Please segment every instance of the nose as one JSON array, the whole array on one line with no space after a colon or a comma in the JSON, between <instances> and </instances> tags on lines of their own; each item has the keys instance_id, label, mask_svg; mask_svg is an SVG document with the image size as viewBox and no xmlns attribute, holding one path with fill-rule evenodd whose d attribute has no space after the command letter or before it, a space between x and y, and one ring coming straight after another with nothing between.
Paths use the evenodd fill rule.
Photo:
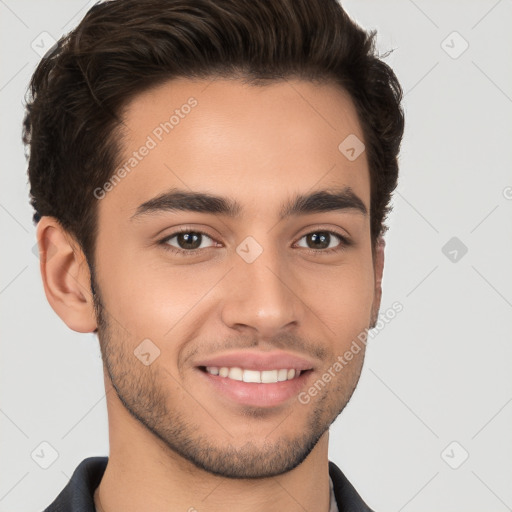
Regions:
<instances>
[{"instance_id":1,"label":"nose","mask_svg":"<svg viewBox=\"0 0 512 512\"><path fill-rule=\"evenodd\" d=\"M230 273L225 292L226 299L223 304L222 317L223 322L230 328L240 331L245 330L254 330L259 338L272 338L284 330L288 330L300 324L303 312L303 304L293 289L293 283L292 272L286 268L284 258L275 250L266 249L250 264L242 258L235 255L234 267Z\"/></svg>"}]
</instances>

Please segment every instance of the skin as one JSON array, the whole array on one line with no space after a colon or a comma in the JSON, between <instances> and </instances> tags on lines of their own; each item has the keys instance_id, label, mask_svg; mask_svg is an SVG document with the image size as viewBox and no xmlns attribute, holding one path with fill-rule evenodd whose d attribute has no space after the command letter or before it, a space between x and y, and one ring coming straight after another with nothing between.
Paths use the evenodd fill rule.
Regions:
<instances>
[{"instance_id":1,"label":"skin","mask_svg":"<svg viewBox=\"0 0 512 512\"><path fill-rule=\"evenodd\" d=\"M98 331L103 358L110 441L109 461L98 491L104 512L147 510L155 512L173 510L304 511L329 509L328 428L350 400L358 381L364 360L364 343L360 352L306 405L293 398L276 407L249 407L231 402L198 377L194 361L235 349L282 350L303 356L315 363L307 384L312 385L377 317L380 305L384 252L383 240L372 257L369 217L353 210L316 213L277 220L280 207L295 193L349 186L370 209L370 182L366 153L350 162L337 147L351 133L364 140L353 103L345 92L333 85L290 80L260 87L245 85L239 80L192 80L178 79L138 95L125 112L124 160L142 145L155 128L193 95L199 104L122 180L98 202L99 224L96 252L95 283L100 316L95 315L88 264L78 244L53 217L42 217L38 227L42 276L46 295L53 309L71 329L80 332ZM206 213L164 212L130 221L138 205L174 187L213 193L237 200L243 207L243 216L234 219ZM185 226L208 233L195 255L185 257L168 252L159 241ZM353 244L337 252L312 255L314 247L305 235L331 229L349 237ZM251 235L264 250L250 265L236 253L237 246ZM137 346L148 337L161 353L148 367L133 355ZM167 246L190 248L174 237ZM329 248L341 244L333 234Z\"/></svg>"}]
</instances>

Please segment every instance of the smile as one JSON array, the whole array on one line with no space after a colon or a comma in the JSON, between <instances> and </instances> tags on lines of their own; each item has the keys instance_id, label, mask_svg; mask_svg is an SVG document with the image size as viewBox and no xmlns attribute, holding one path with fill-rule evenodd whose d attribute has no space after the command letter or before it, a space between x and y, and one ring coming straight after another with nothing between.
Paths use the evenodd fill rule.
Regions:
<instances>
[{"instance_id":1,"label":"smile","mask_svg":"<svg viewBox=\"0 0 512 512\"><path fill-rule=\"evenodd\" d=\"M238 381L249 383L259 383L270 384L294 379L299 377L301 373L301 370L289 369L284 368L280 369L267 370L261 371L249 369L245 369L238 367L221 367L209 366L204 368L205 371L210 374Z\"/></svg>"}]
</instances>

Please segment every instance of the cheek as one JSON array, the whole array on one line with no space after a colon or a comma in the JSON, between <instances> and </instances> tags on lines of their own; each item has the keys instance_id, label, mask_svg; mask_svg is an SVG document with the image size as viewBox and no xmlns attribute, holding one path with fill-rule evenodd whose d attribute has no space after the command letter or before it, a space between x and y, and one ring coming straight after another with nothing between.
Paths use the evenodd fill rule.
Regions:
<instances>
[{"instance_id":1,"label":"cheek","mask_svg":"<svg viewBox=\"0 0 512 512\"><path fill-rule=\"evenodd\" d=\"M352 334L357 334L369 324L374 293L374 279L371 261L366 261L364 257L359 257L337 267L323 267L317 266L315 270L303 273L299 294L314 311L324 324L330 328L333 335L342 333L344 338Z\"/></svg>"},{"instance_id":2,"label":"cheek","mask_svg":"<svg viewBox=\"0 0 512 512\"><path fill-rule=\"evenodd\" d=\"M170 356L169 347L172 347L173 359L191 337L198 325L210 317L209 312L205 309L213 306L206 295L219 281L227 270L221 265L200 265L192 266L182 265L172 265L161 258L150 258L140 249L130 247L122 251L106 250L107 257L102 259L101 280L101 290L105 307L120 327L118 331L125 345L136 347L147 337L161 350L161 361Z\"/></svg>"},{"instance_id":3,"label":"cheek","mask_svg":"<svg viewBox=\"0 0 512 512\"><path fill-rule=\"evenodd\" d=\"M162 277L162 273L155 270L142 259L142 254L133 247L122 247L122 240L110 238L104 237L102 246L98 243L97 253L102 255L98 262L97 276L101 289L102 297L105 308L122 330L129 332L134 337L143 337L160 336L173 325L174 316L180 315L179 300L176 293ZM168 304L172 298L177 308L169 308Z\"/></svg>"},{"instance_id":4,"label":"cheek","mask_svg":"<svg viewBox=\"0 0 512 512\"><path fill-rule=\"evenodd\" d=\"M183 286L183 278L175 274L175 279L171 278L171 274L163 271L159 273L144 265L133 268L124 267L121 265L109 275L105 300L112 313L126 329L141 336L160 338L176 324L190 310L198 291L194 292L194 287Z\"/></svg>"}]
</instances>

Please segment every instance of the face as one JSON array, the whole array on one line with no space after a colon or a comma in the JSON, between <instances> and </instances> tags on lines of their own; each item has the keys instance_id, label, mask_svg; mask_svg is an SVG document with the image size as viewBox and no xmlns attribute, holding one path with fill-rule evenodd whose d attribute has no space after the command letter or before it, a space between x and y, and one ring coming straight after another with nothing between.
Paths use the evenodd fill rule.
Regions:
<instances>
[{"instance_id":1,"label":"face","mask_svg":"<svg viewBox=\"0 0 512 512\"><path fill-rule=\"evenodd\" d=\"M371 246L369 208L371 191L366 153L351 161L337 147L349 134L364 138L350 97L336 87L295 80L258 87L232 80L192 81L183 79L170 82L134 98L126 111L121 165L126 163L125 172L98 194L99 227L96 250L95 285L97 296L99 336L105 367L120 404L172 453L209 472L232 478L270 477L291 470L303 461L349 401L358 381L364 357L364 345L340 371L334 365L368 326L379 305ZM185 194L206 194L210 197L178 195L178 190Z\"/></svg>"}]
</instances>

